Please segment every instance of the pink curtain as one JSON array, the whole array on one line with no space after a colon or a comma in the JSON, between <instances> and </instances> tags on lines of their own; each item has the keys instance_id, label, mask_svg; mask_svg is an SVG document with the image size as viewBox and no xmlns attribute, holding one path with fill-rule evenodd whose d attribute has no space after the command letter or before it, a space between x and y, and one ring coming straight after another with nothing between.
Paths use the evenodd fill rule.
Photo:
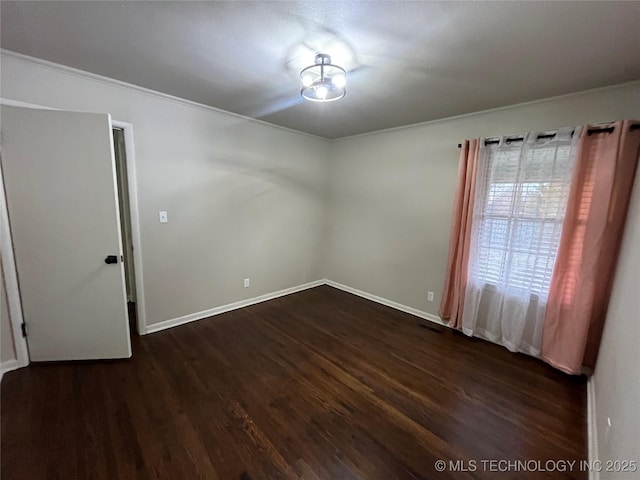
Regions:
<instances>
[{"instance_id":1,"label":"pink curtain","mask_svg":"<svg viewBox=\"0 0 640 480\"><path fill-rule=\"evenodd\" d=\"M555 367L570 374L580 374L583 366L593 367L596 359L610 295L636 168L640 151L640 130L630 130L631 125L638 122L621 121L611 125L613 133L589 133L587 128L583 129L578 147L564 225L550 289L543 330L542 358Z\"/></svg>"},{"instance_id":2,"label":"pink curtain","mask_svg":"<svg viewBox=\"0 0 640 480\"><path fill-rule=\"evenodd\" d=\"M451 228L444 290L439 309L439 315L445 320L449 321L451 327L460 329L462 325L462 308L464 301L467 278L467 271L471 234L471 225L473 214L474 199L480 147L480 139L465 141L461 146L458 175L452 224Z\"/></svg>"}]
</instances>

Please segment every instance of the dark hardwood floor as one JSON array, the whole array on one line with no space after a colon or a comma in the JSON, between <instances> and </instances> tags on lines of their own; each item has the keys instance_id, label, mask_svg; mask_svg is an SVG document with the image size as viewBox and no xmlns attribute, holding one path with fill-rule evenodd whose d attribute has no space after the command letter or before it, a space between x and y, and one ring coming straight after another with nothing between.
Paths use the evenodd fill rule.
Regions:
<instances>
[{"instance_id":1,"label":"dark hardwood floor","mask_svg":"<svg viewBox=\"0 0 640 480\"><path fill-rule=\"evenodd\" d=\"M1 385L1 479L123 479L130 478L197 479L342 479L557 478L588 478L576 466L572 472L494 472L483 468L482 460L578 460L586 458L586 380L567 376L538 361L480 340L470 339L443 328L419 328L420 319L329 287L323 286L136 339L132 360L38 365L6 374ZM476 472L450 472L449 461L476 461ZM437 472L433 464L440 458L448 462L445 472Z\"/></svg>"}]
</instances>

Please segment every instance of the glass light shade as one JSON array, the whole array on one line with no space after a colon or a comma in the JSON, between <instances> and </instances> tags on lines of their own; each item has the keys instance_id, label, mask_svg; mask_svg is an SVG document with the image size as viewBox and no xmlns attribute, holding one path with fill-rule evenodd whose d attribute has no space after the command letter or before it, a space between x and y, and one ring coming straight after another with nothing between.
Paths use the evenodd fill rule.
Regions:
<instances>
[{"instance_id":1,"label":"glass light shade","mask_svg":"<svg viewBox=\"0 0 640 480\"><path fill-rule=\"evenodd\" d=\"M300 74L301 84L301 93L302 97L310 101L323 102L335 101L343 97L346 93L346 73L344 69L336 65L331 64L331 59L329 55L323 54L317 54L315 58L315 65L309 66L302 70Z\"/></svg>"},{"instance_id":2,"label":"glass light shade","mask_svg":"<svg viewBox=\"0 0 640 480\"><path fill-rule=\"evenodd\" d=\"M344 88L346 85L346 76L343 74L338 74L331 77L331 80L336 87L340 88Z\"/></svg>"}]
</instances>

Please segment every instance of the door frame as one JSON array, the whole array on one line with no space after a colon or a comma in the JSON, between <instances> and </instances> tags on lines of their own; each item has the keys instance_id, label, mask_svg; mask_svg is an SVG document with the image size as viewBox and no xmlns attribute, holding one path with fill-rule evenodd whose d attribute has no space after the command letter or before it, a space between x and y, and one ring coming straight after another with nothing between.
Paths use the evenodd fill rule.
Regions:
<instances>
[{"instance_id":1,"label":"door frame","mask_svg":"<svg viewBox=\"0 0 640 480\"><path fill-rule=\"evenodd\" d=\"M0 167L0 250L3 259L7 259L3 266L9 311L17 360L16 369L29 365L28 345L26 338L21 335L21 326L23 322L23 313L11 234L4 185L4 178ZM134 265L136 289L136 314L137 330L140 335L146 335L146 309L144 293L142 249L137 188L137 174L132 123L111 119L112 127L120 128L124 131L126 162L127 168L132 239L134 251ZM61 110L56 108L0 97L0 105L47 110Z\"/></svg>"},{"instance_id":2,"label":"door frame","mask_svg":"<svg viewBox=\"0 0 640 480\"><path fill-rule=\"evenodd\" d=\"M144 294L144 286L142 268L142 250L138 202L137 183L137 176L133 132L133 125L130 123L111 119L112 126L123 130L124 136L127 173L127 185L129 196L129 205L131 224L131 231L134 255L133 254L136 291L136 320L138 333L142 335L146 334L146 312Z\"/></svg>"},{"instance_id":3,"label":"door frame","mask_svg":"<svg viewBox=\"0 0 640 480\"><path fill-rule=\"evenodd\" d=\"M8 371L27 366L30 361L26 338L22 334L22 325L24 321L13 246L4 185L4 179L1 162L0 163L0 254L2 257L2 274L4 275L5 289L7 297L8 309L13 336L14 349L16 353L16 360L14 364L9 367L3 366L1 374L2 375Z\"/></svg>"}]
</instances>

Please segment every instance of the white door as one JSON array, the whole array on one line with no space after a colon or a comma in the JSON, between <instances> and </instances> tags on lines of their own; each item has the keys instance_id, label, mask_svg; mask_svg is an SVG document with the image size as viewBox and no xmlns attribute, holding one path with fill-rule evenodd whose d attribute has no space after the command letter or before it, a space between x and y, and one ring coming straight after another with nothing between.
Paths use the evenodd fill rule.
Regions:
<instances>
[{"instance_id":1,"label":"white door","mask_svg":"<svg viewBox=\"0 0 640 480\"><path fill-rule=\"evenodd\" d=\"M79 113L1 106L2 166L30 357L33 361L75 360L131 357L131 350L126 303L113 147L110 116L103 114Z\"/></svg>"}]
</instances>

